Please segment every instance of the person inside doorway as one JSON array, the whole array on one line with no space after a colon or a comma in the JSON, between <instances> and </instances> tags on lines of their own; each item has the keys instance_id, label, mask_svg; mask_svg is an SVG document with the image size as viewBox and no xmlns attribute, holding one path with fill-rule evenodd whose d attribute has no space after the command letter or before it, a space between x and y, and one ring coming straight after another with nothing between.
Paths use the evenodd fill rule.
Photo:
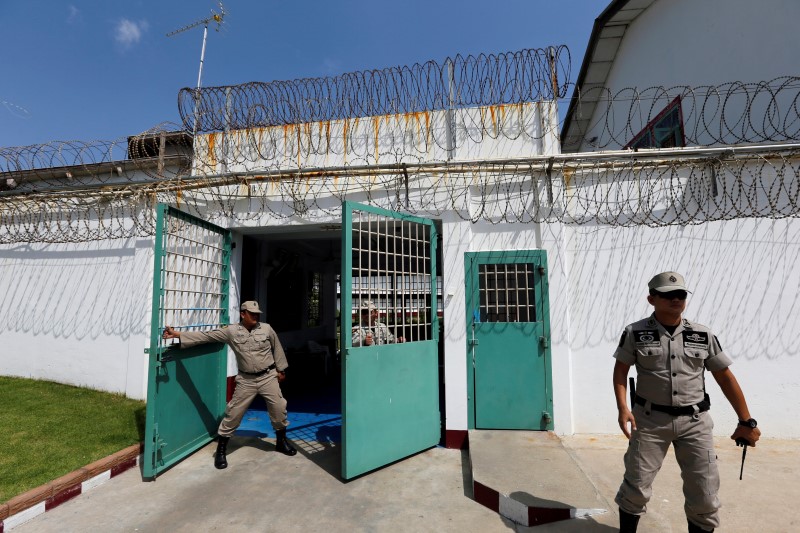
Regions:
<instances>
[{"instance_id":1,"label":"person inside doorway","mask_svg":"<svg viewBox=\"0 0 800 533\"><path fill-rule=\"evenodd\" d=\"M624 458L625 474L615 500L619 507L621 533L635 532L652 494L652 484L671 444L681 469L685 502L684 508L690 533L713 531L719 524L719 477L713 438L713 422L709 413L710 401L705 391L705 370L709 371L740 419L730 439L755 447L761 433L750 413L743 393L730 368L732 361L724 352L716 336L705 326L683 318L688 293L683 276L676 272L663 272L650 279L648 301L655 309L651 316L629 325L624 330L614 355L613 385L618 411L618 424L630 442ZM636 366L638 381L630 410L627 401L627 375L632 365Z\"/></svg>"},{"instance_id":2,"label":"person inside doorway","mask_svg":"<svg viewBox=\"0 0 800 533\"><path fill-rule=\"evenodd\" d=\"M353 327L352 338L352 346L356 347L361 346L367 346L397 343L401 343L405 341L404 337L393 335L386 324L379 322L379 315L378 310L372 301L367 300L362 303L360 307L360 323Z\"/></svg>"},{"instance_id":3,"label":"person inside doorway","mask_svg":"<svg viewBox=\"0 0 800 533\"><path fill-rule=\"evenodd\" d=\"M276 432L276 450L286 455L293 456L297 453L286 438L287 418L287 403L278 384L285 380L288 363L276 332L270 325L259 321L261 311L257 301L246 301L240 305L240 320L238 324L207 331L177 331L170 326L164 327L163 339L179 339L179 345L182 349L210 342L222 342L228 344L235 354L238 369L233 396L226 406L225 415L218 428L218 446L215 455L215 467L222 470L228 466L226 455L227 444L257 394L264 398L272 425Z\"/></svg>"}]
</instances>

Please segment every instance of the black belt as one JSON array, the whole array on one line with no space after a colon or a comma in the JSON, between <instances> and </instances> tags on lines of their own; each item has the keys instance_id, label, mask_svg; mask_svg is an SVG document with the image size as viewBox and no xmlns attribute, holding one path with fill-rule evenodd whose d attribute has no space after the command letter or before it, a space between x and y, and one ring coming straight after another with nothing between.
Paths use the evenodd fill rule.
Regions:
<instances>
[{"instance_id":1,"label":"black belt","mask_svg":"<svg viewBox=\"0 0 800 533\"><path fill-rule=\"evenodd\" d=\"M273 364L268 367L267 368L260 371L254 372L253 373L249 372L239 371L240 374L243 374L247 376L253 376L255 377L263 375L267 373L276 368L276 364Z\"/></svg>"},{"instance_id":2,"label":"black belt","mask_svg":"<svg viewBox=\"0 0 800 533\"><path fill-rule=\"evenodd\" d=\"M667 413L673 416L688 415L693 415L695 412L695 405L685 406L668 406L651 403L649 407L653 410ZM704 400L697 404L696 405L698 412L704 412L710 410L710 399L707 393L704 396ZM636 394L635 403L644 407L648 400Z\"/></svg>"}]
</instances>

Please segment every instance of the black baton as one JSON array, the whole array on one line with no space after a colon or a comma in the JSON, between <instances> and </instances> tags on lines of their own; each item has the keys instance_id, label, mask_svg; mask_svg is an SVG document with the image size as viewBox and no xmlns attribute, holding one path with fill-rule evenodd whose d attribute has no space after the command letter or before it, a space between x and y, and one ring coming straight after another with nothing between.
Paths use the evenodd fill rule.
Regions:
<instances>
[{"instance_id":1,"label":"black baton","mask_svg":"<svg viewBox=\"0 0 800 533\"><path fill-rule=\"evenodd\" d=\"M746 456L746 453L748 445L745 439L740 437L735 441L737 446L741 446L743 447L741 463L739 480L742 480L743 469Z\"/></svg>"},{"instance_id":2,"label":"black baton","mask_svg":"<svg viewBox=\"0 0 800 533\"><path fill-rule=\"evenodd\" d=\"M636 392L635 391L635 381L633 377L629 377L629 389L631 405L631 409L632 409L635 403Z\"/></svg>"}]
</instances>

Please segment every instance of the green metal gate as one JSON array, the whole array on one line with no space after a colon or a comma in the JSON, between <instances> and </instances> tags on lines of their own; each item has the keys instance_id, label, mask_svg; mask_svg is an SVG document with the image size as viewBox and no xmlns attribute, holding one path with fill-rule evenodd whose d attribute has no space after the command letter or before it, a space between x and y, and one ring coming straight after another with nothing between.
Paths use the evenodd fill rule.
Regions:
<instances>
[{"instance_id":1,"label":"green metal gate","mask_svg":"<svg viewBox=\"0 0 800 533\"><path fill-rule=\"evenodd\" d=\"M438 396L438 346L439 328L437 311L436 264L437 233L433 221L346 201L343 207L341 298L342 394L342 477L348 479L436 445L440 439L440 422ZM404 337L404 343L383 343L378 339L370 346L353 346L353 333L358 333L360 310L370 301L378 311L378 319L395 338Z\"/></svg>"},{"instance_id":2,"label":"green metal gate","mask_svg":"<svg viewBox=\"0 0 800 533\"><path fill-rule=\"evenodd\" d=\"M467 253L465 258L468 354L472 371L469 375L469 395L471 399L470 426L481 429L513 429L544 430L553 429L549 316L546 253L540 250Z\"/></svg>"},{"instance_id":3,"label":"green metal gate","mask_svg":"<svg viewBox=\"0 0 800 533\"><path fill-rule=\"evenodd\" d=\"M226 404L227 347L218 343L202 345L183 350L171 346L173 341L164 341L161 336L164 326L172 326L180 331L212 329L228 324L231 237L228 231L169 206L158 204L157 212L151 333L149 353L147 410L143 462L143 477L150 479L209 442L215 434Z\"/></svg>"}]
</instances>

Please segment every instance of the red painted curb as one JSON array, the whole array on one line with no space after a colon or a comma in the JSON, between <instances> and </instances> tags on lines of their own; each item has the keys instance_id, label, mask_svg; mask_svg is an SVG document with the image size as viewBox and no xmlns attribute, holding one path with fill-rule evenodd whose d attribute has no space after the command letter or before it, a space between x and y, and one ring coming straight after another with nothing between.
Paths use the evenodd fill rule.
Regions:
<instances>
[{"instance_id":1,"label":"red painted curb","mask_svg":"<svg viewBox=\"0 0 800 533\"><path fill-rule=\"evenodd\" d=\"M473 489L473 498L476 502L510 520L515 522L527 520L527 523L519 523L523 526L530 527L573 518L572 509L568 508L551 508L530 506L517 501L474 479L470 466L470 473ZM511 512L517 516L506 516L509 506L518 510L521 505L526 512L521 520L521 515ZM466 440L466 449L470 449L467 435ZM500 509L505 505L505 513Z\"/></svg>"},{"instance_id":2,"label":"red painted curb","mask_svg":"<svg viewBox=\"0 0 800 533\"><path fill-rule=\"evenodd\" d=\"M44 485L30 490L11 499L0 505L0 533L12 528L32 518L80 495L83 491L83 483L100 475L108 473L110 479L137 465L143 446L140 442L98 461L70 473ZM43 510L29 517L22 522L15 523L15 517L42 503L44 502Z\"/></svg>"}]
</instances>

